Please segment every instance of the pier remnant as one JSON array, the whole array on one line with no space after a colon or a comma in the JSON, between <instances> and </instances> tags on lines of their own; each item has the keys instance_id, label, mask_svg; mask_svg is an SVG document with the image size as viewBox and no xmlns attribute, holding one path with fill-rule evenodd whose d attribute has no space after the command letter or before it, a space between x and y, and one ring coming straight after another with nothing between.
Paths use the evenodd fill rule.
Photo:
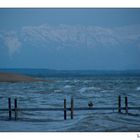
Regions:
<instances>
[{"instance_id":1,"label":"pier remnant","mask_svg":"<svg viewBox=\"0 0 140 140\"><path fill-rule=\"evenodd\" d=\"M9 116L9 120L11 120L12 116L11 103L11 98L8 98L8 104Z\"/></svg>"},{"instance_id":2,"label":"pier remnant","mask_svg":"<svg viewBox=\"0 0 140 140\"><path fill-rule=\"evenodd\" d=\"M15 97L14 102L14 106L15 116L15 120L17 120L17 99Z\"/></svg>"},{"instance_id":3,"label":"pier remnant","mask_svg":"<svg viewBox=\"0 0 140 140\"><path fill-rule=\"evenodd\" d=\"M67 112L66 103L66 99L64 99L64 120L68 119L67 118Z\"/></svg>"},{"instance_id":4,"label":"pier remnant","mask_svg":"<svg viewBox=\"0 0 140 140\"><path fill-rule=\"evenodd\" d=\"M128 99L129 98L125 97L125 109L127 115L128 113Z\"/></svg>"},{"instance_id":5,"label":"pier remnant","mask_svg":"<svg viewBox=\"0 0 140 140\"><path fill-rule=\"evenodd\" d=\"M72 96L71 101L71 109L70 107L71 113L71 119L73 119L74 107L74 100Z\"/></svg>"},{"instance_id":6,"label":"pier remnant","mask_svg":"<svg viewBox=\"0 0 140 140\"><path fill-rule=\"evenodd\" d=\"M121 96L118 96L118 113L121 113Z\"/></svg>"}]
</instances>

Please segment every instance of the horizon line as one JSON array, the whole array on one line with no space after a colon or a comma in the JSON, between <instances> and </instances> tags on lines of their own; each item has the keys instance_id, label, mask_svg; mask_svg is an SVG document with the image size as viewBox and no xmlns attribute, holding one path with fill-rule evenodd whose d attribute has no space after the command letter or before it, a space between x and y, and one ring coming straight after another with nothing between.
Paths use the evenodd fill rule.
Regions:
<instances>
[{"instance_id":1,"label":"horizon line","mask_svg":"<svg viewBox=\"0 0 140 140\"><path fill-rule=\"evenodd\" d=\"M13 69L40 69L49 70L62 71L140 71L140 69L62 69L48 68L28 68L30 67L23 68L17 67L19 68L0 68L0 70L5 70L3 69L7 70L10 69L8 70Z\"/></svg>"}]
</instances>

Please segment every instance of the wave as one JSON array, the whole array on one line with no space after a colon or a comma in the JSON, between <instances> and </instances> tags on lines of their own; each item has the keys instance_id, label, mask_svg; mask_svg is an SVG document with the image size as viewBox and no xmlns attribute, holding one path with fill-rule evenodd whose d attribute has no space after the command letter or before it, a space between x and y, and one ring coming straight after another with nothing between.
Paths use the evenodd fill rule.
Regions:
<instances>
[{"instance_id":1,"label":"wave","mask_svg":"<svg viewBox=\"0 0 140 140\"><path fill-rule=\"evenodd\" d=\"M64 89L68 89L73 87L70 85L66 85L65 84Z\"/></svg>"},{"instance_id":2,"label":"wave","mask_svg":"<svg viewBox=\"0 0 140 140\"><path fill-rule=\"evenodd\" d=\"M105 93L112 93L116 91L112 90L103 90L100 92Z\"/></svg>"},{"instance_id":3,"label":"wave","mask_svg":"<svg viewBox=\"0 0 140 140\"><path fill-rule=\"evenodd\" d=\"M78 91L82 93L86 91L95 90L100 90L100 88L98 87L83 87Z\"/></svg>"},{"instance_id":4,"label":"wave","mask_svg":"<svg viewBox=\"0 0 140 140\"><path fill-rule=\"evenodd\" d=\"M84 83L88 83L92 82L92 80L84 80Z\"/></svg>"},{"instance_id":5,"label":"wave","mask_svg":"<svg viewBox=\"0 0 140 140\"><path fill-rule=\"evenodd\" d=\"M140 87L137 87L136 90L139 91L140 91Z\"/></svg>"},{"instance_id":6,"label":"wave","mask_svg":"<svg viewBox=\"0 0 140 140\"><path fill-rule=\"evenodd\" d=\"M56 93L61 93L63 91L58 89L57 91L57 89L53 91Z\"/></svg>"},{"instance_id":7,"label":"wave","mask_svg":"<svg viewBox=\"0 0 140 140\"><path fill-rule=\"evenodd\" d=\"M70 82L70 80L64 80L64 83L66 83Z\"/></svg>"},{"instance_id":8,"label":"wave","mask_svg":"<svg viewBox=\"0 0 140 140\"><path fill-rule=\"evenodd\" d=\"M76 83L80 82L80 80L75 80L72 82Z\"/></svg>"}]
</instances>

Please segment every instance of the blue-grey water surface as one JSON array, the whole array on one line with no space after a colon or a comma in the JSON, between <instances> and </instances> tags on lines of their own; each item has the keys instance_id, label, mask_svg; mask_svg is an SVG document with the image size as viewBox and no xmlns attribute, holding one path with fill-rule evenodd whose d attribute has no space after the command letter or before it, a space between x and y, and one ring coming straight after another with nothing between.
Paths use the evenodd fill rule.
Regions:
<instances>
[{"instance_id":1,"label":"blue-grey water surface","mask_svg":"<svg viewBox=\"0 0 140 140\"><path fill-rule=\"evenodd\" d=\"M63 99L66 98L68 103L67 102L67 106L70 107L70 98L73 97L74 99L74 107L88 107L88 102L92 101L95 107L117 107L117 101L118 95L122 95L122 105L124 105L124 97L127 96L128 100L129 106L140 106L140 76L95 76L73 77L45 77L41 77L49 80L52 82L34 82L26 83L22 82L18 83L0 83L0 108L7 108L8 104L7 101L8 97L12 97L12 104L13 104L15 96L18 100L18 108L46 108L44 107L52 108L63 107ZM8 119L8 112L0 112L0 131L56 131L63 131L67 132L72 131L91 131L95 132L98 131L103 132L110 131L108 132L121 131L140 131L140 110L129 111L130 114L126 115L125 112L120 114L115 110L105 111L95 111L90 110L86 111L75 111L73 120L70 119L70 112L67 112L67 120L64 120L63 115L63 111L51 111L53 112L39 111L35 112L29 111L22 111L18 112L18 120L14 122L14 118L10 122ZM14 112L11 116L14 117Z\"/></svg>"}]
</instances>

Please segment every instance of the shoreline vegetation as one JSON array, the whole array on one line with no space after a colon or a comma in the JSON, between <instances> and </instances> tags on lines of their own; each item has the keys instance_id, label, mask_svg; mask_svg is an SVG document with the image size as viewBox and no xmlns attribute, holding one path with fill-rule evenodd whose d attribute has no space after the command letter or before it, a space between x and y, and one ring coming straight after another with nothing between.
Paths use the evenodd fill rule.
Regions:
<instances>
[{"instance_id":1,"label":"shoreline vegetation","mask_svg":"<svg viewBox=\"0 0 140 140\"><path fill-rule=\"evenodd\" d=\"M44 81L48 82L49 82L49 81L42 79L40 79L38 78L25 75L16 73L4 72L0 72L0 82L35 82L42 81L46 82Z\"/></svg>"}]
</instances>

